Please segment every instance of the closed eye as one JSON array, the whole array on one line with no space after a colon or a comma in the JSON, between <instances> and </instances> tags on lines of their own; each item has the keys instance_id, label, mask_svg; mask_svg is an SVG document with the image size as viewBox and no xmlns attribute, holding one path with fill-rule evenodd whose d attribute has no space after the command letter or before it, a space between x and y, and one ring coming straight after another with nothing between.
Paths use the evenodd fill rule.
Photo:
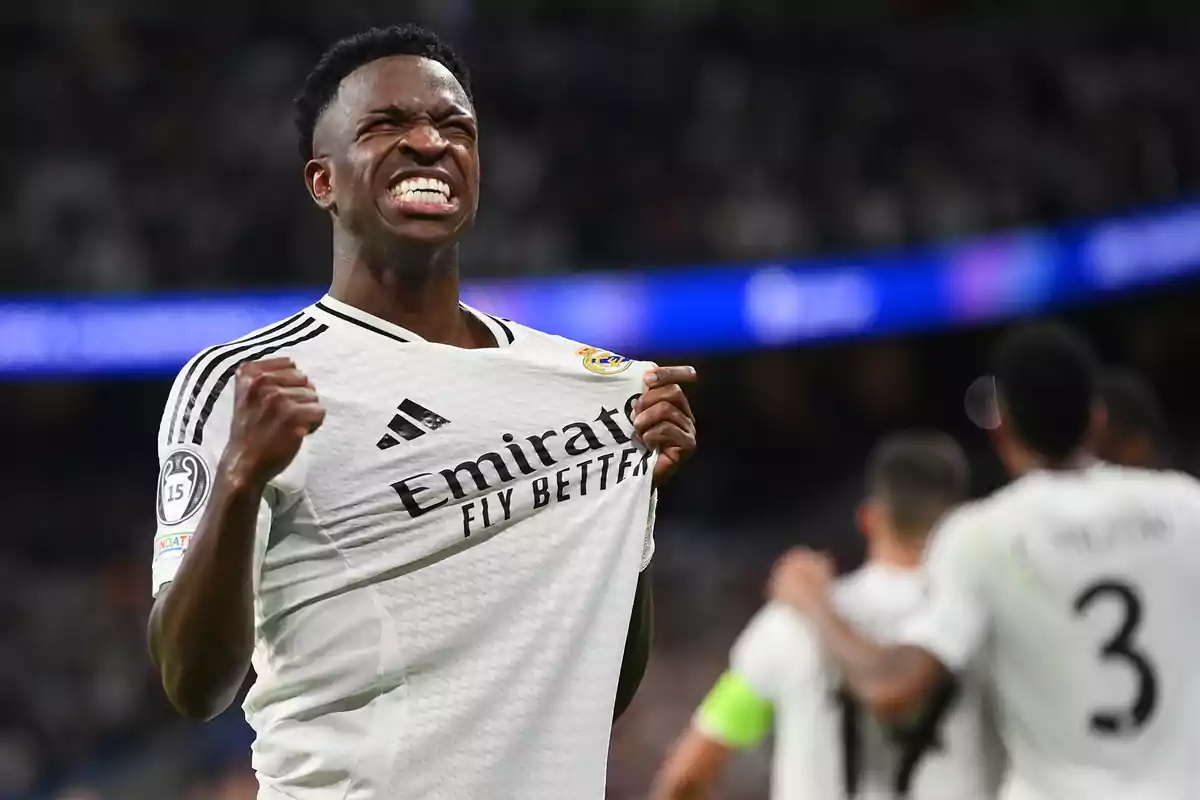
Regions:
<instances>
[{"instance_id":1,"label":"closed eye","mask_svg":"<svg viewBox=\"0 0 1200 800\"><path fill-rule=\"evenodd\" d=\"M396 125L395 121L388 119L377 119L364 124L359 131L360 135L385 129L394 129Z\"/></svg>"},{"instance_id":2,"label":"closed eye","mask_svg":"<svg viewBox=\"0 0 1200 800\"><path fill-rule=\"evenodd\" d=\"M442 123L442 126L457 132L473 138L475 135L475 128L469 121L461 119L451 120Z\"/></svg>"}]
</instances>

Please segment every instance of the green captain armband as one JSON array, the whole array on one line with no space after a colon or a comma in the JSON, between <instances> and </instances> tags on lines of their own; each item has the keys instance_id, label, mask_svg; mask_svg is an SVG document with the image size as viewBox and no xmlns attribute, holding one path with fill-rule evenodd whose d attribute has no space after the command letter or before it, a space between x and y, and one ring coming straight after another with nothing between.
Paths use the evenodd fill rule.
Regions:
<instances>
[{"instance_id":1,"label":"green captain armband","mask_svg":"<svg viewBox=\"0 0 1200 800\"><path fill-rule=\"evenodd\" d=\"M762 698L745 679L733 672L727 671L720 678L701 704L696 715L696 720L702 732L719 740L724 744L739 749L747 749L758 745L767 735L772 727L773 709L771 702Z\"/></svg>"}]
</instances>

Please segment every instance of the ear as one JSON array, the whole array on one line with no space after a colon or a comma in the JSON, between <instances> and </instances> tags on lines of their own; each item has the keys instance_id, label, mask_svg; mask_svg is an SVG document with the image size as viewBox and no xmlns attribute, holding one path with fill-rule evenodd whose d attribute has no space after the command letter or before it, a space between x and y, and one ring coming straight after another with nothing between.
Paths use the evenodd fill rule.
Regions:
<instances>
[{"instance_id":1,"label":"ear","mask_svg":"<svg viewBox=\"0 0 1200 800\"><path fill-rule=\"evenodd\" d=\"M476 161L476 189L474 199L474 207L472 210L472 216L477 215L480 197L482 193L482 168L478 146L478 138L475 145Z\"/></svg>"},{"instance_id":2,"label":"ear","mask_svg":"<svg viewBox=\"0 0 1200 800\"><path fill-rule=\"evenodd\" d=\"M860 502L856 510L856 520L858 528L864 539L871 540L874 534L875 528L875 510L870 500L867 499Z\"/></svg>"},{"instance_id":3,"label":"ear","mask_svg":"<svg viewBox=\"0 0 1200 800\"><path fill-rule=\"evenodd\" d=\"M323 211L334 211L335 205L330 168L326 163L319 159L312 159L305 166L304 173L306 185L310 195L314 201Z\"/></svg>"}]
</instances>

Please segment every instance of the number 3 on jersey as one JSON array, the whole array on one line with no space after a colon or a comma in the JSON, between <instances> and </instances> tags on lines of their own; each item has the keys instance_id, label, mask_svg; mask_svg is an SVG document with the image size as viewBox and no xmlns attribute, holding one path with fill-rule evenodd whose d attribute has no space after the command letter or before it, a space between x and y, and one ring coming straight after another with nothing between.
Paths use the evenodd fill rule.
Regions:
<instances>
[{"instance_id":1,"label":"number 3 on jersey","mask_svg":"<svg viewBox=\"0 0 1200 800\"><path fill-rule=\"evenodd\" d=\"M1100 661L1117 660L1124 662L1136 672L1138 682L1135 696L1128 708L1119 710L1098 710L1090 715L1089 728L1094 734L1107 736L1136 734L1146 725L1156 710L1158 702L1158 679L1153 665L1145 653L1139 650L1135 640L1142 620L1143 606L1140 596L1132 585L1123 581L1108 579L1090 584L1077 596L1073 606L1076 615L1086 615L1094 604L1108 597L1121 604L1124 616L1120 627L1102 646L1099 652Z\"/></svg>"}]
</instances>

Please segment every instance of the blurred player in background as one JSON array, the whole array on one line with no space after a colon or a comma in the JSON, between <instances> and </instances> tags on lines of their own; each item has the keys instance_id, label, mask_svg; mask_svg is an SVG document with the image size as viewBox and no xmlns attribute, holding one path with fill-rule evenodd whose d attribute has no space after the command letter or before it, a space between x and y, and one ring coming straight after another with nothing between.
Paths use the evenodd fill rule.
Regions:
<instances>
[{"instance_id":1,"label":"blurred player in background","mask_svg":"<svg viewBox=\"0 0 1200 800\"><path fill-rule=\"evenodd\" d=\"M947 682L940 700L920 718L884 731L840 684L809 622L788 606L772 602L757 613L733 647L729 668L698 709L692 724L662 767L652 794L653 800L689 800L706 797L729 758L739 751L759 745L773 728L775 736L771 796L774 800L849 798L980 800L994 796L994 781L988 769L980 695L970 680L957 687ZM836 607L859 629L886 642L922 602L924 592L918 569L928 533L939 518L968 495L967 457L950 437L935 433L902 433L888 437L875 450L868 463L868 495L859 508L858 523L867 541L867 565L838 581L832 595Z\"/></svg>"},{"instance_id":2,"label":"blurred player in background","mask_svg":"<svg viewBox=\"0 0 1200 800\"><path fill-rule=\"evenodd\" d=\"M1129 368L1118 367L1107 370L1101 377L1099 391L1106 411L1104 425L1097 425L1091 448L1097 457L1113 463L1132 467L1163 468L1168 466L1169 459L1164 451L1166 430L1165 417L1153 388L1140 374Z\"/></svg>"},{"instance_id":3,"label":"blurred player in background","mask_svg":"<svg viewBox=\"0 0 1200 800\"><path fill-rule=\"evenodd\" d=\"M1016 480L987 499L963 507L939 524L926 559L927 600L893 646L859 634L830 598L832 568L826 557L798 549L781 560L772 579L772 597L807 614L856 695L882 718L900 718L918 708L945 677L981 659L999 701L1002 737L1010 760L1002 796L1006 800L1178 800L1200 796L1200 763L1195 756L1200 690L1200 644L1187 623L1200 601L1200 483L1182 474L1121 467L1096 460L1084 450L1091 428L1102 421L1097 360L1088 343L1067 328L1039 325L1007 335L997 351L995 374L1001 423L994 436L999 455Z\"/></svg>"},{"instance_id":4,"label":"blurred player in background","mask_svg":"<svg viewBox=\"0 0 1200 800\"><path fill-rule=\"evenodd\" d=\"M252 754L262 800L402 800L419 797L524 800L603 797L611 721L629 704L645 667L652 617L647 569L653 549L654 491L695 448L695 424L680 386L695 370L644 364L486 315L460 302L458 245L474 221L479 189L478 130L465 66L446 44L420 27L370 30L335 44L317 63L296 103L306 188L333 223L333 280L327 297L285 321L195 356L174 383L162 419L151 650L171 702L188 717L208 720L232 702L252 663L257 676L243 707L257 735Z\"/></svg>"}]
</instances>

